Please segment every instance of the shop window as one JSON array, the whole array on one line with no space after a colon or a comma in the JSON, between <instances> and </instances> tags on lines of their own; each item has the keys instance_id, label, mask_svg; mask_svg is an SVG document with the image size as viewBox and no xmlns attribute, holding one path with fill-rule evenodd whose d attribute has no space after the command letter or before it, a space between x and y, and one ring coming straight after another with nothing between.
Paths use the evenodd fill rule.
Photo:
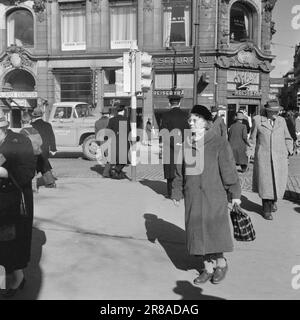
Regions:
<instances>
[{"instance_id":1,"label":"shop window","mask_svg":"<svg viewBox=\"0 0 300 320\"><path fill-rule=\"evenodd\" d=\"M70 71L58 70L54 71L56 76L56 80L58 85L58 90L60 93L60 97L58 97L58 101L66 102L69 101L77 101L81 102L92 103L93 99L92 86L92 74L90 70L81 70L77 69Z\"/></svg>"},{"instance_id":2,"label":"shop window","mask_svg":"<svg viewBox=\"0 0 300 320\"><path fill-rule=\"evenodd\" d=\"M258 23L257 18L257 14L254 9L248 5L241 2L237 2L232 5L230 12L230 38L231 42L238 42L251 41L255 39L254 30L254 26Z\"/></svg>"},{"instance_id":3,"label":"shop window","mask_svg":"<svg viewBox=\"0 0 300 320\"><path fill-rule=\"evenodd\" d=\"M190 18L191 12L190 5L185 5L180 2L172 1L165 4L163 14L163 33L164 31L163 39L165 47L170 47L172 44L189 46L190 44L191 16Z\"/></svg>"},{"instance_id":4,"label":"shop window","mask_svg":"<svg viewBox=\"0 0 300 320\"><path fill-rule=\"evenodd\" d=\"M137 7L135 1L124 2L126 3L111 3L110 12L110 29L111 47L112 49L129 48L133 45L137 43Z\"/></svg>"},{"instance_id":5,"label":"shop window","mask_svg":"<svg viewBox=\"0 0 300 320\"><path fill-rule=\"evenodd\" d=\"M169 89L173 87L174 79L174 74L170 73L166 74L156 74L155 77L155 89ZM177 88L180 89L189 89L193 88L193 77L194 77L192 73L177 73L176 78L177 76Z\"/></svg>"},{"instance_id":6,"label":"shop window","mask_svg":"<svg viewBox=\"0 0 300 320\"><path fill-rule=\"evenodd\" d=\"M84 2L74 3L60 3L61 21L61 48L63 51L76 50L86 50L86 10Z\"/></svg>"},{"instance_id":7,"label":"shop window","mask_svg":"<svg viewBox=\"0 0 300 320\"><path fill-rule=\"evenodd\" d=\"M30 11L25 9L18 9L8 14L7 19L7 45L9 46L14 45L26 47L34 47L34 26L33 17Z\"/></svg>"}]
</instances>

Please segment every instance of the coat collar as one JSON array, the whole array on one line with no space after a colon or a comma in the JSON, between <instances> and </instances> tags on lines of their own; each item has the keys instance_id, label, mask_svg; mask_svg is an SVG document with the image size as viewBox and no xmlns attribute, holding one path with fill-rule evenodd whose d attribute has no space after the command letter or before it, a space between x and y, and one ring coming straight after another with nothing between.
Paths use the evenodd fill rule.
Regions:
<instances>
[{"instance_id":1,"label":"coat collar","mask_svg":"<svg viewBox=\"0 0 300 320\"><path fill-rule=\"evenodd\" d=\"M277 130L280 126L280 117L278 116L276 117L273 128L268 118L264 116L262 116L261 119L261 125L267 128L272 131L273 131Z\"/></svg>"}]
</instances>

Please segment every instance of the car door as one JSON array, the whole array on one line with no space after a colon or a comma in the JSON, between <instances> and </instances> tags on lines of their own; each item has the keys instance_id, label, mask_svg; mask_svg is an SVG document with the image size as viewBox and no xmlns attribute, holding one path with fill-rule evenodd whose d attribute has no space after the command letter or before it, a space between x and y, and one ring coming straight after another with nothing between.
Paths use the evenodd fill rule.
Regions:
<instances>
[{"instance_id":1,"label":"car door","mask_svg":"<svg viewBox=\"0 0 300 320\"><path fill-rule=\"evenodd\" d=\"M73 112L73 106L57 106L54 116L51 122L55 136L57 146L66 147L73 146L77 146L78 142L76 138L76 131L74 123Z\"/></svg>"}]
</instances>

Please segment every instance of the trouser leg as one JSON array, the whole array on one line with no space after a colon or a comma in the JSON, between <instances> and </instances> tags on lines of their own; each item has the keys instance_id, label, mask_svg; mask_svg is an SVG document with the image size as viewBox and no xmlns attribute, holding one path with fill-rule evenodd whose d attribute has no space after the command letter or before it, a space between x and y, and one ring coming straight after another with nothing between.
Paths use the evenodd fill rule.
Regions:
<instances>
[{"instance_id":1,"label":"trouser leg","mask_svg":"<svg viewBox=\"0 0 300 320\"><path fill-rule=\"evenodd\" d=\"M173 180L172 181L172 185L171 198L178 201L182 199L183 197L183 166L178 164L176 165L175 166L175 176Z\"/></svg>"},{"instance_id":2,"label":"trouser leg","mask_svg":"<svg viewBox=\"0 0 300 320\"><path fill-rule=\"evenodd\" d=\"M167 195L170 199L171 198L172 192L172 183L173 179L167 179Z\"/></svg>"}]
</instances>

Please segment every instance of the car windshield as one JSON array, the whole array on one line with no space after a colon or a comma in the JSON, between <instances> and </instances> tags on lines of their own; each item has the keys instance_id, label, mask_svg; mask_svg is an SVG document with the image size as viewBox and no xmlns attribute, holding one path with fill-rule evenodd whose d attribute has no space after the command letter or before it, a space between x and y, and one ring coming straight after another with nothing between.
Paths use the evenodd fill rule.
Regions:
<instances>
[{"instance_id":1,"label":"car windshield","mask_svg":"<svg viewBox=\"0 0 300 320\"><path fill-rule=\"evenodd\" d=\"M93 116L90 108L89 105L85 104L78 104L75 109L76 109L76 111L78 118L89 117Z\"/></svg>"}]
</instances>

